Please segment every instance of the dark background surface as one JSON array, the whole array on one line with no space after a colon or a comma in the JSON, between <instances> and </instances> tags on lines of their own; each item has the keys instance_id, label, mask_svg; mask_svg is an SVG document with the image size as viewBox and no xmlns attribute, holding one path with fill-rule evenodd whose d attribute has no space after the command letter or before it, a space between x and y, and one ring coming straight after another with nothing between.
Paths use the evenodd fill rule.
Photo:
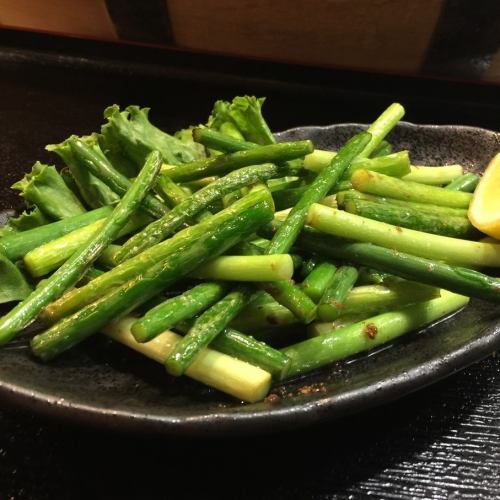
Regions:
<instances>
[{"instance_id":1,"label":"dark background surface","mask_svg":"<svg viewBox=\"0 0 500 500\"><path fill-rule=\"evenodd\" d=\"M500 361L493 356L429 388L391 404L345 419L287 433L241 439L177 440L106 433L43 419L6 406L0 408L0 498L182 498L227 496L245 498L360 498L370 495L377 498L499 498L500 484ZM245 92L268 96L266 114L274 131L298 125L369 121L391 101L400 100L407 109L407 119L419 123L456 123L497 129L500 112L500 88L466 83L323 70L147 49L67 40L0 32L0 75L2 158L15 162L21 151L33 158L46 158L42 145L60 140L47 124L78 123L71 132L85 133L99 127L102 109L114 101L123 105L134 103L150 106L168 121L158 124L172 131L207 115L215 98L228 98ZM29 116L31 121L24 133L14 135L8 121ZM171 495L174 483L183 493Z\"/></svg>"}]
</instances>

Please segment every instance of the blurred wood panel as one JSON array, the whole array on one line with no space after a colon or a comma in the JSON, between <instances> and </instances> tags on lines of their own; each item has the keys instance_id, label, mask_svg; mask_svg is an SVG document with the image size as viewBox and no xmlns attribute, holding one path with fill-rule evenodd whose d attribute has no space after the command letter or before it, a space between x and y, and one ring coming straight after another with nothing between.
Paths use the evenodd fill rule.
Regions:
<instances>
[{"instance_id":1,"label":"blurred wood panel","mask_svg":"<svg viewBox=\"0 0 500 500\"><path fill-rule=\"evenodd\" d=\"M272 0L167 0L175 40L178 45L194 49L317 64L328 64L369 69L380 69L400 71L418 71L425 58L444 0Z\"/></svg>"},{"instance_id":2,"label":"blurred wood panel","mask_svg":"<svg viewBox=\"0 0 500 500\"><path fill-rule=\"evenodd\" d=\"M0 0L0 26L4 26L47 31L66 34L111 39L116 39L117 35L113 24L106 8L104 0Z\"/></svg>"}]
</instances>

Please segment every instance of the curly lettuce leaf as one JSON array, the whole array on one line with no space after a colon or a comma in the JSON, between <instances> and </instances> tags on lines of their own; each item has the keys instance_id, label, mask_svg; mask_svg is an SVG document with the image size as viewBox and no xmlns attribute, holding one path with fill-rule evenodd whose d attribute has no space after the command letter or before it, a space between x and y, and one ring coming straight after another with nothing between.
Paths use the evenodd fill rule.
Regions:
<instances>
[{"instance_id":1,"label":"curly lettuce leaf","mask_svg":"<svg viewBox=\"0 0 500 500\"><path fill-rule=\"evenodd\" d=\"M102 133L97 135L99 145L101 150L112 164L114 168L124 175L129 178L135 177L138 173L141 167L141 166L125 155L116 134L115 128L103 126Z\"/></svg>"},{"instance_id":2,"label":"curly lettuce leaf","mask_svg":"<svg viewBox=\"0 0 500 500\"><path fill-rule=\"evenodd\" d=\"M67 186L61 176L57 171L54 166L45 165L37 161L34 165L31 172L27 174L19 181L12 185L12 188L20 191L21 196L32 204L37 206L40 210L52 219L58 220L84 213L85 209L76 196Z\"/></svg>"},{"instance_id":3,"label":"curly lettuce leaf","mask_svg":"<svg viewBox=\"0 0 500 500\"><path fill-rule=\"evenodd\" d=\"M1 237L14 232L20 232L42 226L51 222L37 206L33 210L26 210L17 217L11 217L5 225L0 228L0 237Z\"/></svg>"},{"instance_id":4,"label":"curly lettuce leaf","mask_svg":"<svg viewBox=\"0 0 500 500\"><path fill-rule=\"evenodd\" d=\"M0 303L4 303L23 300L31 293L32 289L17 266L13 263L4 255L0 251Z\"/></svg>"},{"instance_id":5,"label":"curly lettuce leaf","mask_svg":"<svg viewBox=\"0 0 500 500\"><path fill-rule=\"evenodd\" d=\"M135 163L138 168L142 167L147 154L154 150L159 150L165 162L171 164L180 164L194 161L204 158L204 153L199 148L166 133L153 125L149 120L149 108L140 108L136 106L129 106L122 112L117 104L107 108L104 112L104 116L108 121L101 129L102 141L106 146L106 150L120 153Z\"/></svg>"},{"instance_id":6,"label":"curly lettuce leaf","mask_svg":"<svg viewBox=\"0 0 500 500\"><path fill-rule=\"evenodd\" d=\"M230 102L220 100L215 103L211 114L207 123L208 127L214 129L238 139L242 139L262 145L271 144L276 142L274 137L262 114L262 106L265 102L265 98L257 98L254 96L237 96Z\"/></svg>"}]
</instances>

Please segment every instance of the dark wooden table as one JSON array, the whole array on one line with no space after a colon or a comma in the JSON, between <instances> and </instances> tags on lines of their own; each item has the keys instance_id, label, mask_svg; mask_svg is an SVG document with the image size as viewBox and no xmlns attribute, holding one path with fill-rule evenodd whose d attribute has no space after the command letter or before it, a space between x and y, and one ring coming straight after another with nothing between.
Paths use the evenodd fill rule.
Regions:
<instances>
[{"instance_id":1,"label":"dark wooden table","mask_svg":"<svg viewBox=\"0 0 500 500\"><path fill-rule=\"evenodd\" d=\"M9 406L0 407L0 499L218 498L366 498L485 499L500 498L500 359L491 356L437 384L385 406L347 418L292 432L238 439L167 439L110 433L30 415ZM456 123L497 128L500 111L499 87L474 84L292 67L180 53L167 54L150 49L68 41L47 37L1 32L0 37L0 105L2 134L10 135L9 123L23 112L40 118L38 129L16 132L12 148L1 152L15 162L19 150L29 148L28 157L44 158L43 145L55 141L45 120L66 122L69 114L83 132L97 128L102 109L111 102L142 102L147 88L147 105L160 107L182 87L184 99L171 100L174 104L168 123L159 124L173 130L208 113L212 100L245 92L268 96L267 112L275 131L299 124L322 124L347 121L367 122L391 100L403 100L413 122ZM74 95L79 105L67 106Z\"/></svg>"}]
</instances>

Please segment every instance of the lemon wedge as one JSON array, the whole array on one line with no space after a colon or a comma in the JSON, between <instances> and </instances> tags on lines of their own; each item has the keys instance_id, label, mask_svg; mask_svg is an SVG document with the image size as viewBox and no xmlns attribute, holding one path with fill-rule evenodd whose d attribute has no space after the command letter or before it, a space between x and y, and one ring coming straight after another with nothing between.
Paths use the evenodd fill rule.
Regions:
<instances>
[{"instance_id":1,"label":"lemon wedge","mask_svg":"<svg viewBox=\"0 0 500 500\"><path fill-rule=\"evenodd\" d=\"M497 153L489 163L473 195L468 211L468 217L472 225L484 233L496 239L500 239L500 153Z\"/></svg>"}]
</instances>

